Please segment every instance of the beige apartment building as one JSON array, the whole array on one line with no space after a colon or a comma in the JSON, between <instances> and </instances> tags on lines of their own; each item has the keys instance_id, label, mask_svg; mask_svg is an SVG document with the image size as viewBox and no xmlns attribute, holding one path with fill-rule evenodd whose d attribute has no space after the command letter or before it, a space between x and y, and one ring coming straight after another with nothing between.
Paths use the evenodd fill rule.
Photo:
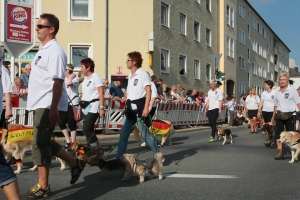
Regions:
<instances>
[{"instance_id":1,"label":"beige apartment building","mask_svg":"<svg viewBox=\"0 0 300 200\"><path fill-rule=\"evenodd\" d=\"M127 52L136 51L141 52L144 59L143 68L151 74L155 74L158 78L162 78L164 82L170 85L181 83L183 87L187 89L193 87L206 92L208 88L208 81L214 78L214 70L209 55L218 53L218 6L217 1L189 0L162 0L108 0L108 10L106 10L106 0L37 0L37 11L36 16L37 20L40 13L54 13L60 20L60 29L57 36L58 41L66 51L68 58L68 62L73 63L79 72L80 60L87 56L93 58L96 64L96 71L104 78L111 80L118 78L123 78L124 82L123 86L126 86L126 77L129 71L126 67ZM22 67L31 60L26 57L32 57L37 49L37 48L24 56ZM9 60L10 56L6 54L6 60ZM106 20L108 20L108 26L106 26Z\"/></svg>"},{"instance_id":2,"label":"beige apartment building","mask_svg":"<svg viewBox=\"0 0 300 200\"><path fill-rule=\"evenodd\" d=\"M141 51L144 60L143 69L163 80L169 86L180 83L185 89L194 88L204 92L208 90L208 81L215 78L215 67L226 73L221 89L229 95L247 93L249 87L255 86L260 94L263 88L263 82L268 79L276 80L279 73L288 70L289 49L280 39L246 0L36 0L37 11L35 16L38 20L40 13L54 13L60 20L60 29L57 36L57 40L65 50L68 57L68 62L73 63L78 71L80 70L80 60L86 57L90 57L95 60L96 70L102 77L112 81L117 78L123 79L123 87L127 86L127 76L129 72L126 66L127 53L133 51ZM32 59L39 45L38 39L36 47L21 58L19 64L23 67ZM210 56L222 54L220 61L215 63ZM10 61L10 56L6 54L5 59Z\"/></svg>"},{"instance_id":3,"label":"beige apartment building","mask_svg":"<svg viewBox=\"0 0 300 200\"><path fill-rule=\"evenodd\" d=\"M247 0L224 0L220 2L220 51L224 56L221 57L220 65L220 69L226 71L226 80L223 82L225 85L224 91L230 95L235 94L239 97L241 94L248 93L249 87L255 87L259 95L263 92L264 81L269 80L275 81L275 85L278 85L277 80L279 74L283 72L289 72L289 54L290 50L249 3Z\"/></svg>"}]
</instances>

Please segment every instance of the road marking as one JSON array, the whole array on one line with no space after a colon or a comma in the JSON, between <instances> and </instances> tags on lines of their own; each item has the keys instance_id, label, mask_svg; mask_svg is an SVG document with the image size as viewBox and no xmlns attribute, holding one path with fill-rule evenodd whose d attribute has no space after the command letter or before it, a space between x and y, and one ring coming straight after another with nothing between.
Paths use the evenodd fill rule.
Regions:
<instances>
[{"instance_id":1,"label":"road marking","mask_svg":"<svg viewBox=\"0 0 300 200\"><path fill-rule=\"evenodd\" d=\"M222 179L226 179L224 178L228 179L237 178L239 177L232 175L214 175L198 174L175 174L166 173L162 174L166 177L175 178L204 178L215 179L213 178L218 179L216 178Z\"/></svg>"}]
</instances>

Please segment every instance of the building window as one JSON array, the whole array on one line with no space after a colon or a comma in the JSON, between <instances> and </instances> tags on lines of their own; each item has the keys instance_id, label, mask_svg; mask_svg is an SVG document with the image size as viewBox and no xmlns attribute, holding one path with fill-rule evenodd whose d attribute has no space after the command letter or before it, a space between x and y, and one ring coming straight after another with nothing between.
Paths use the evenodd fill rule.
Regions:
<instances>
[{"instance_id":1,"label":"building window","mask_svg":"<svg viewBox=\"0 0 300 200\"><path fill-rule=\"evenodd\" d=\"M168 74L170 73L169 61L170 57L169 54L170 56L169 50L163 49L161 49L161 54L160 61L161 59L160 69L161 73Z\"/></svg>"},{"instance_id":2,"label":"building window","mask_svg":"<svg viewBox=\"0 0 300 200\"><path fill-rule=\"evenodd\" d=\"M211 80L211 65L210 64L206 64L206 80L209 81Z\"/></svg>"},{"instance_id":3,"label":"building window","mask_svg":"<svg viewBox=\"0 0 300 200\"><path fill-rule=\"evenodd\" d=\"M248 63L250 63L250 49L248 47L248 55L247 53L248 57Z\"/></svg>"},{"instance_id":4,"label":"building window","mask_svg":"<svg viewBox=\"0 0 300 200\"><path fill-rule=\"evenodd\" d=\"M90 44L88 45L84 44L80 45L76 44L69 44L69 62L73 64L75 68L75 71L80 71L81 67L81 65L80 61L85 58L89 57L93 57L92 53L93 53L92 49L92 45Z\"/></svg>"},{"instance_id":5,"label":"building window","mask_svg":"<svg viewBox=\"0 0 300 200\"><path fill-rule=\"evenodd\" d=\"M244 20L245 18L245 9L244 4L243 6L240 2L239 7L239 14Z\"/></svg>"},{"instance_id":6,"label":"building window","mask_svg":"<svg viewBox=\"0 0 300 200\"><path fill-rule=\"evenodd\" d=\"M231 58L234 58L234 39L231 38L227 36L227 56Z\"/></svg>"},{"instance_id":7,"label":"building window","mask_svg":"<svg viewBox=\"0 0 300 200\"><path fill-rule=\"evenodd\" d=\"M200 61L198 60L194 60L194 79L199 79L200 81Z\"/></svg>"},{"instance_id":8,"label":"building window","mask_svg":"<svg viewBox=\"0 0 300 200\"><path fill-rule=\"evenodd\" d=\"M210 29L206 29L206 45L211 47L211 30Z\"/></svg>"},{"instance_id":9,"label":"building window","mask_svg":"<svg viewBox=\"0 0 300 200\"><path fill-rule=\"evenodd\" d=\"M226 10L227 25L228 25L233 28L234 28L234 12L233 8L231 8L228 4Z\"/></svg>"},{"instance_id":10,"label":"building window","mask_svg":"<svg viewBox=\"0 0 300 200\"><path fill-rule=\"evenodd\" d=\"M179 58L179 75L182 76L186 76L186 56L182 55L180 55Z\"/></svg>"},{"instance_id":11,"label":"building window","mask_svg":"<svg viewBox=\"0 0 300 200\"><path fill-rule=\"evenodd\" d=\"M239 42L244 45L245 45L245 34L243 30L239 30Z\"/></svg>"},{"instance_id":12,"label":"building window","mask_svg":"<svg viewBox=\"0 0 300 200\"><path fill-rule=\"evenodd\" d=\"M206 0L206 10L210 12L211 12L211 0Z\"/></svg>"},{"instance_id":13,"label":"building window","mask_svg":"<svg viewBox=\"0 0 300 200\"><path fill-rule=\"evenodd\" d=\"M254 62L253 64L252 62L252 71L253 75L257 75L257 67Z\"/></svg>"},{"instance_id":14,"label":"building window","mask_svg":"<svg viewBox=\"0 0 300 200\"><path fill-rule=\"evenodd\" d=\"M257 29L257 21L255 17L252 17L252 26L256 31Z\"/></svg>"},{"instance_id":15,"label":"building window","mask_svg":"<svg viewBox=\"0 0 300 200\"><path fill-rule=\"evenodd\" d=\"M195 21L194 24L194 40L200 42L200 24L199 23Z\"/></svg>"},{"instance_id":16,"label":"building window","mask_svg":"<svg viewBox=\"0 0 300 200\"><path fill-rule=\"evenodd\" d=\"M92 20L92 9L93 7L92 2L94 1L90 0L71 0L71 20Z\"/></svg>"},{"instance_id":17,"label":"building window","mask_svg":"<svg viewBox=\"0 0 300 200\"><path fill-rule=\"evenodd\" d=\"M274 81L274 73L273 72L270 73L271 75L270 74L271 78L270 80Z\"/></svg>"},{"instance_id":18,"label":"building window","mask_svg":"<svg viewBox=\"0 0 300 200\"><path fill-rule=\"evenodd\" d=\"M239 69L244 70L245 70L245 58L240 56L239 59Z\"/></svg>"},{"instance_id":19,"label":"building window","mask_svg":"<svg viewBox=\"0 0 300 200\"><path fill-rule=\"evenodd\" d=\"M250 25L248 23L248 38L250 41Z\"/></svg>"},{"instance_id":20,"label":"building window","mask_svg":"<svg viewBox=\"0 0 300 200\"><path fill-rule=\"evenodd\" d=\"M186 15L185 15L182 13L180 13L179 26L180 31L179 29L180 33L180 34L185 35L186 35Z\"/></svg>"},{"instance_id":21,"label":"building window","mask_svg":"<svg viewBox=\"0 0 300 200\"><path fill-rule=\"evenodd\" d=\"M166 3L161 2L161 25L168 27L169 27L169 5L165 4Z\"/></svg>"}]
</instances>

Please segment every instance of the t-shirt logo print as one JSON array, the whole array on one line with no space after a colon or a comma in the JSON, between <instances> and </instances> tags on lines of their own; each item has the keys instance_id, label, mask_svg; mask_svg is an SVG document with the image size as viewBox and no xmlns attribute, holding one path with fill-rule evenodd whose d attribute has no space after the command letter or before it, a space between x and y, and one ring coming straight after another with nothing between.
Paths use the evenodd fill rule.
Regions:
<instances>
[{"instance_id":1,"label":"t-shirt logo print","mask_svg":"<svg viewBox=\"0 0 300 200\"><path fill-rule=\"evenodd\" d=\"M39 57L35 60L35 65L38 63L41 58L41 56L37 56Z\"/></svg>"},{"instance_id":2,"label":"t-shirt logo print","mask_svg":"<svg viewBox=\"0 0 300 200\"><path fill-rule=\"evenodd\" d=\"M274 99L274 95L273 96L272 94L271 99Z\"/></svg>"},{"instance_id":3,"label":"t-shirt logo print","mask_svg":"<svg viewBox=\"0 0 300 200\"><path fill-rule=\"evenodd\" d=\"M285 98L287 99L289 97L289 93L285 93Z\"/></svg>"},{"instance_id":4,"label":"t-shirt logo print","mask_svg":"<svg viewBox=\"0 0 300 200\"><path fill-rule=\"evenodd\" d=\"M87 83L87 87L89 87L89 85L90 85L92 81L90 81Z\"/></svg>"},{"instance_id":5,"label":"t-shirt logo print","mask_svg":"<svg viewBox=\"0 0 300 200\"><path fill-rule=\"evenodd\" d=\"M218 93L218 91L216 91L215 94L216 96Z\"/></svg>"},{"instance_id":6,"label":"t-shirt logo print","mask_svg":"<svg viewBox=\"0 0 300 200\"><path fill-rule=\"evenodd\" d=\"M133 85L136 86L137 86L138 82L138 79L134 79L134 81Z\"/></svg>"}]
</instances>

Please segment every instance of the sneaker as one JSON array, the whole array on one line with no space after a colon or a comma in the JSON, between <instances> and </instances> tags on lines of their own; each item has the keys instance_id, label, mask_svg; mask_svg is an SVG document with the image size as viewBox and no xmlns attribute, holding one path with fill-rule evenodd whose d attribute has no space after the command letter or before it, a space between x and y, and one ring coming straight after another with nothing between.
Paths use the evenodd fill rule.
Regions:
<instances>
[{"instance_id":1,"label":"sneaker","mask_svg":"<svg viewBox=\"0 0 300 200\"><path fill-rule=\"evenodd\" d=\"M22 195L22 200L33 200L37 199L50 197L51 195L50 185L48 185L48 188L44 190L44 188L43 190L41 186L38 182L38 184L34 185L26 194Z\"/></svg>"},{"instance_id":2,"label":"sneaker","mask_svg":"<svg viewBox=\"0 0 300 200\"><path fill-rule=\"evenodd\" d=\"M214 138L211 136L209 140L209 144L210 143L214 142Z\"/></svg>"},{"instance_id":3,"label":"sneaker","mask_svg":"<svg viewBox=\"0 0 300 200\"><path fill-rule=\"evenodd\" d=\"M282 150L278 149L277 152L276 156L274 158L275 160L279 160L284 159L283 155Z\"/></svg>"},{"instance_id":4,"label":"sneaker","mask_svg":"<svg viewBox=\"0 0 300 200\"><path fill-rule=\"evenodd\" d=\"M78 179L86 164L85 161L81 160L80 160L76 158L76 160L77 166L71 169L70 168L71 175L71 179L70 184L72 184L76 183Z\"/></svg>"}]
</instances>

